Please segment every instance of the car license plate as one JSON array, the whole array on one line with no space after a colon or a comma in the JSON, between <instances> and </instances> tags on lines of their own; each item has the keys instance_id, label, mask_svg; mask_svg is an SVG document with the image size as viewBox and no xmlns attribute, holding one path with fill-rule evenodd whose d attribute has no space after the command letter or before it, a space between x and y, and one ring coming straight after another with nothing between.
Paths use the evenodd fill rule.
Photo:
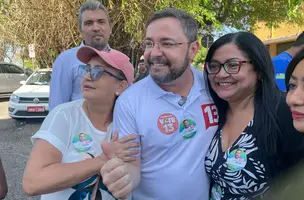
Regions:
<instances>
[{"instance_id":1,"label":"car license plate","mask_svg":"<svg viewBox=\"0 0 304 200\"><path fill-rule=\"evenodd\" d=\"M27 109L28 112L44 112L45 111L45 107L43 106L28 106Z\"/></svg>"}]
</instances>

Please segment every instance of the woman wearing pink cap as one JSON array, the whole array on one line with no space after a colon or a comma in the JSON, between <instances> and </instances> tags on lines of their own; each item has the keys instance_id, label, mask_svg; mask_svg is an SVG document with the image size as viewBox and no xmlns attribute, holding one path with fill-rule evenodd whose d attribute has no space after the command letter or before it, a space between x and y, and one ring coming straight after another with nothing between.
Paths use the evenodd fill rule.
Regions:
<instances>
[{"instance_id":1,"label":"woman wearing pink cap","mask_svg":"<svg viewBox=\"0 0 304 200\"><path fill-rule=\"evenodd\" d=\"M44 121L39 131L31 138L34 145L24 173L23 182L23 188L26 194L31 196L40 195L42 200L52 200L56 199L75 200L73 199L81 200L104 199L114 199L112 195L102 183L102 177L100 177L99 172L103 165L108 159L102 152L101 141L110 141L112 129L113 108L117 97L133 82L134 69L127 56L120 52L113 49L107 52L103 51L99 51L88 46L84 46L78 50L77 56L79 60L87 64L79 67L79 73L85 74L82 80L82 93L84 99L74 101L64 104L58 106L52 110ZM128 149L139 145L133 142L128 142L136 138L134 136L123 138L117 141L117 134L114 134L109 146L111 151L118 157L125 161L129 161L133 159L132 155L137 154L137 150L128 150Z\"/></svg>"}]
</instances>

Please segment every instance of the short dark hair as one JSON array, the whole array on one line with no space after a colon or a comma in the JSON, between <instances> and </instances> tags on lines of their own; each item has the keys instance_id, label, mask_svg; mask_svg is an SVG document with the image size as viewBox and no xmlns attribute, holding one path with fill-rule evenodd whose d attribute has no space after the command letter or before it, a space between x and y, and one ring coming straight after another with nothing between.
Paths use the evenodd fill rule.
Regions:
<instances>
[{"instance_id":1,"label":"short dark hair","mask_svg":"<svg viewBox=\"0 0 304 200\"><path fill-rule=\"evenodd\" d=\"M82 30L82 15L84 11L89 10L95 10L99 9L103 10L106 14L108 19L109 24L111 24L110 17L107 10L103 4L99 1L95 0L88 0L83 4L82 4L79 10L78 15L78 22L80 30Z\"/></svg>"},{"instance_id":2,"label":"short dark hair","mask_svg":"<svg viewBox=\"0 0 304 200\"><path fill-rule=\"evenodd\" d=\"M285 83L287 91L289 90L288 86L290 78L292 74L299 62L301 62L304 58L304 49L302 50L297 54L296 55L291 61L289 64L285 74Z\"/></svg>"},{"instance_id":3,"label":"short dark hair","mask_svg":"<svg viewBox=\"0 0 304 200\"><path fill-rule=\"evenodd\" d=\"M292 46L294 47L298 47L302 45L304 45L304 32L302 32L297 38L295 42L294 42Z\"/></svg>"},{"instance_id":4,"label":"short dark hair","mask_svg":"<svg viewBox=\"0 0 304 200\"><path fill-rule=\"evenodd\" d=\"M194 18L184 11L173 8L165 8L165 9L157 11L157 12L153 14L146 24L146 28L154 21L159 19L166 18L174 18L178 20L180 22L184 32L189 42L193 42L197 40L198 28L198 26L196 21Z\"/></svg>"},{"instance_id":5,"label":"short dark hair","mask_svg":"<svg viewBox=\"0 0 304 200\"><path fill-rule=\"evenodd\" d=\"M257 141L261 148L271 155L276 152L277 144L276 140L280 131L277 122L277 108L280 102L281 94L274 80L274 67L268 50L261 40L253 34L249 32L239 32L227 34L221 37L212 44L206 56L206 62L210 62L216 50L225 45L231 43L235 44L241 52L242 51L251 61L255 71L258 73L259 79L257 83L254 98L254 125L257 135ZM218 109L219 119L219 129L222 128L226 121L226 116L228 108L228 102L220 98L211 87L209 80L207 78L207 84L211 95ZM206 69L205 72L208 76L208 72Z\"/></svg>"}]
</instances>

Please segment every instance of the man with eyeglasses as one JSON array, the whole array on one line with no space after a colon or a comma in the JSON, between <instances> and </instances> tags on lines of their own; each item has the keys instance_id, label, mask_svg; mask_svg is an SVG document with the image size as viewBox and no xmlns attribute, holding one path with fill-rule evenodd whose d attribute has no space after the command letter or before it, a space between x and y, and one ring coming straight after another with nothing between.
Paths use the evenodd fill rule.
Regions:
<instances>
[{"instance_id":1,"label":"man with eyeglasses","mask_svg":"<svg viewBox=\"0 0 304 200\"><path fill-rule=\"evenodd\" d=\"M55 107L60 104L83 98L82 97L81 88L81 82L82 76L78 73L78 69L79 65L83 65L83 63L79 61L76 55L79 48L85 45L87 45L99 50L109 51L110 49L108 42L112 30L110 22L110 18L106 8L102 5L100 1L95 0L91 0L84 3L79 10L78 20L80 32L83 38L83 41L80 46L67 50L63 52L58 56L53 65L52 77L50 85L50 89L49 110L50 111Z\"/></svg>"},{"instance_id":2,"label":"man with eyeglasses","mask_svg":"<svg viewBox=\"0 0 304 200\"><path fill-rule=\"evenodd\" d=\"M137 140L141 145L140 154L136 156L136 161L129 163L123 163L116 158L111 159L102 167L101 172L104 182L112 193L121 198L128 197L133 189L132 199L136 200L195 199L205 200L209 199L209 179L205 171L205 156L211 140L217 128L218 118L216 109L206 87L204 78L202 73L191 66L190 63L197 53L199 48L197 40L197 24L193 18L183 11L171 8L167 8L155 13L146 24L146 36L143 42L145 64L150 72L149 76L126 90L117 100L114 111L113 130L117 130L121 137L135 133L139 134ZM187 124L193 128L184 134Z\"/></svg>"}]
</instances>

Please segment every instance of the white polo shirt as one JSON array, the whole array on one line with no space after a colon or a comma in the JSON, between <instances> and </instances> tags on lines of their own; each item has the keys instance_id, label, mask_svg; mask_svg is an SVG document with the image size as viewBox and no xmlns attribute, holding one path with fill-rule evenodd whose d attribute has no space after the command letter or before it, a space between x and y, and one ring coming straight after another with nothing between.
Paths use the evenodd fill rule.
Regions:
<instances>
[{"instance_id":1,"label":"white polo shirt","mask_svg":"<svg viewBox=\"0 0 304 200\"><path fill-rule=\"evenodd\" d=\"M205 81L203 73L191 67L194 77L194 83L184 105L181 106L177 103L181 100L180 96L163 90L156 84L150 76L128 88L118 99L115 107L113 124L114 130L118 130L121 137L131 134L138 134L140 139L141 147L141 180L139 185L133 193L133 200L167 200L171 199L178 200L205 200L209 199L209 179L205 171L204 163L206 152L217 128L218 117L216 109L205 85Z\"/></svg>"}]
</instances>

